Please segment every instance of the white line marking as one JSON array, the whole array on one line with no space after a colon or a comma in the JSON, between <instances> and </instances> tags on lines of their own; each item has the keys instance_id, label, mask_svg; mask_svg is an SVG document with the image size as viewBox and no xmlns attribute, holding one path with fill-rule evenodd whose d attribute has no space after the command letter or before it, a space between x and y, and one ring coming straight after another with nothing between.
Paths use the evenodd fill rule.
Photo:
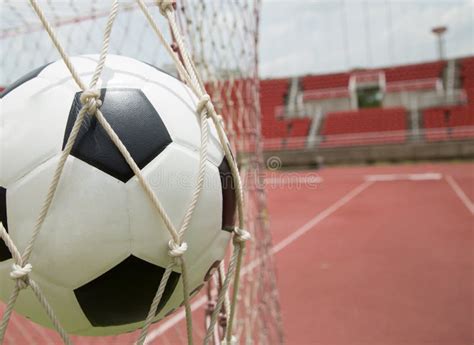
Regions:
<instances>
[{"instance_id":1,"label":"white line marking","mask_svg":"<svg viewBox=\"0 0 474 345\"><path fill-rule=\"evenodd\" d=\"M457 183L452 176L448 175L447 174L446 179L446 180L450 186L459 198L470 212L472 214L474 214L474 205L467 196L461 188Z\"/></svg>"},{"instance_id":2,"label":"white line marking","mask_svg":"<svg viewBox=\"0 0 474 345\"><path fill-rule=\"evenodd\" d=\"M145 345L148 345L157 338L173 327L185 318L185 310L182 310L161 324L161 326L149 332L149 334L146 339ZM191 304L191 310L193 311L203 306L207 301L207 296L202 296Z\"/></svg>"},{"instance_id":3,"label":"white line marking","mask_svg":"<svg viewBox=\"0 0 474 345\"><path fill-rule=\"evenodd\" d=\"M376 182L385 181L414 181L437 180L442 180L443 175L439 173L430 172L426 173L402 174L386 174L366 175L365 178L366 181L378 181Z\"/></svg>"},{"instance_id":4,"label":"white line marking","mask_svg":"<svg viewBox=\"0 0 474 345\"><path fill-rule=\"evenodd\" d=\"M280 176L276 176L266 177L264 181L266 186L270 185L270 186L274 185L278 186L295 185L299 186L303 185L319 184L324 181L322 177L314 175L306 176L301 176L294 174L289 173L287 174L281 174Z\"/></svg>"},{"instance_id":5,"label":"white line marking","mask_svg":"<svg viewBox=\"0 0 474 345\"><path fill-rule=\"evenodd\" d=\"M373 183L375 181L366 181L353 189L329 207L325 209L272 248L271 254L276 254L288 246L313 228L319 223L331 215L350 201ZM159 327L151 331L148 336L145 344L147 345L185 318L185 310L178 312L178 313L166 321ZM242 276L250 272L262 262L262 257L253 261L242 269ZM192 303L190 308L194 311L204 305L207 301L207 296L203 296Z\"/></svg>"},{"instance_id":6,"label":"white line marking","mask_svg":"<svg viewBox=\"0 0 474 345\"><path fill-rule=\"evenodd\" d=\"M373 181L365 181L352 190L347 194L330 206L318 214L313 218L290 235L283 240L277 244L272 248L272 254L277 253L295 241L323 220L325 219L350 201L373 183Z\"/></svg>"}]
</instances>

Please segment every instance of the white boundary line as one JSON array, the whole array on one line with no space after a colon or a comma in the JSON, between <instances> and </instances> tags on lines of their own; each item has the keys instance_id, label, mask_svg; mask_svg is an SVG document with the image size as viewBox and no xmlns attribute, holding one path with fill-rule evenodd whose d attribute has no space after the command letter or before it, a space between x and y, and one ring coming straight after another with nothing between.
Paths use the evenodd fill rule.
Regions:
<instances>
[{"instance_id":1,"label":"white boundary line","mask_svg":"<svg viewBox=\"0 0 474 345\"><path fill-rule=\"evenodd\" d=\"M284 174L281 176L275 176L265 177L264 181L266 186L278 186L295 185L299 186L303 185L303 186L322 183L325 180L321 176L315 175L303 176L292 173L287 173L286 175Z\"/></svg>"},{"instance_id":2,"label":"white boundary line","mask_svg":"<svg viewBox=\"0 0 474 345\"><path fill-rule=\"evenodd\" d=\"M446 175L446 180L455 193L458 197L463 203L470 212L470 213L474 215L474 205L467 196L464 192L451 175Z\"/></svg>"},{"instance_id":3,"label":"white boundary line","mask_svg":"<svg viewBox=\"0 0 474 345\"><path fill-rule=\"evenodd\" d=\"M350 201L364 190L374 183L374 181L366 181L360 184L330 206L319 213L306 223L290 235L281 241L272 248L271 253L276 254L294 242L306 233L312 229L319 223L331 215ZM178 323L185 318L185 311L181 311L164 322L161 326L151 331L148 336L145 344L149 344L158 337L163 334ZM191 304L192 312L204 305L207 301L207 296L203 296ZM261 263L261 258L253 261L242 270L242 275L244 275L251 271Z\"/></svg>"},{"instance_id":4,"label":"white boundary line","mask_svg":"<svg viewBox=\"0 0 474 345\"><path fill-rule=\"evenodd\" d=\"M294 232L274 246L272 249L272 255L277 253L295 241L314 227L323 220L330 216L340 208L346 204L368 187L375 182L372 181L366 181L356 187L333 204L319 213L305 224L299 228Z\"/></svg>"},{"instance_id":5,"label":"white boundary line","mask_svg":"<svg viewBox=\"0 0 474 345\"><path fill-rule=\"evenodd\" d=\"M380 182L381 181L416 181L437 180L441 180L443 176L441 173L428 172L424 173L400 174L383 174L365 175L365 180L368 181Z\"/></svg>"}]
</instances>

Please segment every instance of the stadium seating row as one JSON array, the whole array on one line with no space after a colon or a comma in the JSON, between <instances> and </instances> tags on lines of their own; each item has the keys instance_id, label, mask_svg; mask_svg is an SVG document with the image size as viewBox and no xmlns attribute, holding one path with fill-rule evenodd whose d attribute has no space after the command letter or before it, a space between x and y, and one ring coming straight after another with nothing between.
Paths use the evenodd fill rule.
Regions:
<instances>
[{"instance_id":1,"label":"stadium seating row","mask_svg":"<svg viewBox=\"0 0 474 345\"><path fill-rule=\"evenodd\" d=\"M399 66L381 69L379 71L384 72L386 81L387 83L404 81L423 80L435 78L439 78L441 75L446 62L434 62L403 66ZM348 87L350 77L352 73L338 73L334 74L307 76L302 78L302 86L304 90L315 90L330 89ZM357 71L353 71L355 74Z\"/></svg>"},{"instance_id":2,"label":"stadium seating row","mask_svg":"<svg viewBox=\"0 0 474 345\"><path fill-rule=\"evenodd\" d=\"M458 107L454 107L434 108L426 110L423 115L424 124L424 128L428 130L425 135L427 140L432 141L455 139L458 139L472 137L472 128L474 125L474 106L460 106ZM465 128L471 127L469 131ZM437 130L430 131L430 129L435 129Z\"/></svg>"},{"instance_id":3,"label":"stadium seating row","mask_svg":"<svg viewBox=\"0 0 474 345\"><path fill-rule=\"evenodd\" d=\"M319 131L319 145L325 147L356 145L365 145L375 143L400 143L407 140L406 135L409 125L407 110L402 108L378 108L353 111L338 112L326 114ZM474 57L460 59L460 75L462 84L468 99L468 105L464 106L439 107L425 110L422 114L421 128L425 135L426 140L431 141L467 138L474 137ZM310 119L294 119L288 120L276 118L275 109L284 105L290 83L289 79L279 79L277 80L262 80L261 85L261 101L263 117L262 125L264 138L271 140L271 149L304 147L311 123ZM446 62L440 61L413 65L384 68L387 83L396 83L401 81L424 80L441 77ZM316 76L307 76L302 79L302 90L320 90L347 87L351 73L338 73ZM288 140L292 138L300 138L301 140Z\"/></svg>"},{"instance_id":4,"label":"stadium seating row","mask_svg":"<svg viewBox=\"0 0 474 345\"><path fill-rule=\"evenodd\" d=\"M387 109L377 108L354 111L332 113L325 118L321 132L323 139L320 146L341 146L359 144L359 145L373 143L399 143L405 141L405 131L407 127L407 114L405 109L401 108L391 108Z\"/></svg>"},{"instance_id":5,"label":"stadium seating row","mask_svg":"<svg viewBox=\"0 0 474 345\"><path fill-rule=\"evenodd\" d=\"M445 62L440 61L436 62L426 63L419 64L386 68L384 70L387 83L401 81L420 80L424 79L437 78L441 76L443 69L445 65Z\"/></svg>"},{"instance_id":6,"label":"stadium seating row","mask_svg":"<svg viewBox=\"0 0 474 345\"><path fill-rule=\"evenodd\" d=\"M308 118L285 120L286 119L279 119L275 117L275 109L280 106L284 106L284 99L288 90L289 82L288 80L276 79L278 80L265 80L261 82L261 107L263 116L262 121L262 126L263 136L267 138L275 138L298 137L306 136L308 133L311 120Z\"/></svg>"}]
</instances>

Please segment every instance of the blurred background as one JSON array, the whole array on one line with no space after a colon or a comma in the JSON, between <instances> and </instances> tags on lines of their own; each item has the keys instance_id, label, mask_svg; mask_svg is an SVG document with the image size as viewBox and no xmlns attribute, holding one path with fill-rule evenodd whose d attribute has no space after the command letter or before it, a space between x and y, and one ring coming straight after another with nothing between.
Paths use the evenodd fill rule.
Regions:
<instances>
[{"instance_id":1,"label":"blurred background","mask_svg":"<svg viewBox=\"0 0 474 345\"><path fill-rule=\"evenodd\" d=\"M319 148L320 161L338 162L433 158L443 158L440 151L420 155L420 146L415 144L473 137L474 113L473 105L474 1L342 1L304 1L293 3L281 1L264 1L262 9L260 59L260 72L264 79L261 85L262 95L263 131L266 150ZM385 150L353 148L353 145L384 144L398 144L400 151L389 147ZM294 164L300 156L283 156L285 163ZM461 149L452 151L451 158L463 154Z\"/></svg>"}]
</instances>

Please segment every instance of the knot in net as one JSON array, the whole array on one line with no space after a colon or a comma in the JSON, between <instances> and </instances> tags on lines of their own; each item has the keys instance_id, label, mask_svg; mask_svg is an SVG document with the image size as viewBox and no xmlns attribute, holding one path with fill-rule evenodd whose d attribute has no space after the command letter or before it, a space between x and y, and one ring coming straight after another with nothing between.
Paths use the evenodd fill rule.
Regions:
<instances>
[{"instance_id":1,"label":"knot in net","mask_svg":"<svg viewBox=\"0 0 474 345\"><path fill-rule=\"evenodd\" d=\"M207 94L204 94L200 99L197 105L196 110L198 114L200 114L204 111L207 111L208 116L214 109L211 101L211 97Z\"/></svg>"},{"instance_id":2,"label":"knot in net","mask_svg":"<svg viewBox=\"0 0 474 345\"><path fill-rule=\"evenodd\" d=\"M28 286L28 282L29 274L31 273L32 269L32 265L28 263L27 265L21 266L16 264L12 264L12 270L10 274L10 277L15 280L16 280L18 285L19 285L20 289L24 289Z\"/></svg>"},{"instance_id":3,"label":"knot in net","mask_svg":"<svg viewBox=\"0 0 474 345\"><path fill-rule=\"evenodd\" d=\"M170 250L169 251L169 256L176 258L180 257L185 253L188 248L188 246L186 242L182 242L181 244L178 244L172 240L170 240L168 244Z\"/></svg>"},{"instance_id":4,"label":"knot in net","mask_svg":"<svg viewBox=\"0 0 474 345\"><path fill-rule=\"evenodd\" d=\"M243 243L249 240L251 240L251 235L247 230L236 227L235 229L234 227L234 234L235 232L234 241L235 241L239 243Z\"/></svg>"},{"instance_id":5,"label":"knot in net","mask_svg":"<svg viewBox=\"0 0 474 345\"><path fill-rule=\"evenodd\" d=\"M175 9L176 9L176 0L157 0L157 5L158 5L160 9L160 13L165 16L166 15L166 11L170 10L171 11Z\"/></svg>"},{"instance_id":6,"label":"knot in net","mask_svg":"<svg viewBox=\"0 0 474 345\"><path fill-rule=\"evenodd\" d=\"M80 101L84 108L86 112L90 115L94 115L99 108L101 107L102 103L100 99L100 92L101 91L97 90L87 89L89 90L84 90L80 97Z\"/></svg>"}]
</instances>

